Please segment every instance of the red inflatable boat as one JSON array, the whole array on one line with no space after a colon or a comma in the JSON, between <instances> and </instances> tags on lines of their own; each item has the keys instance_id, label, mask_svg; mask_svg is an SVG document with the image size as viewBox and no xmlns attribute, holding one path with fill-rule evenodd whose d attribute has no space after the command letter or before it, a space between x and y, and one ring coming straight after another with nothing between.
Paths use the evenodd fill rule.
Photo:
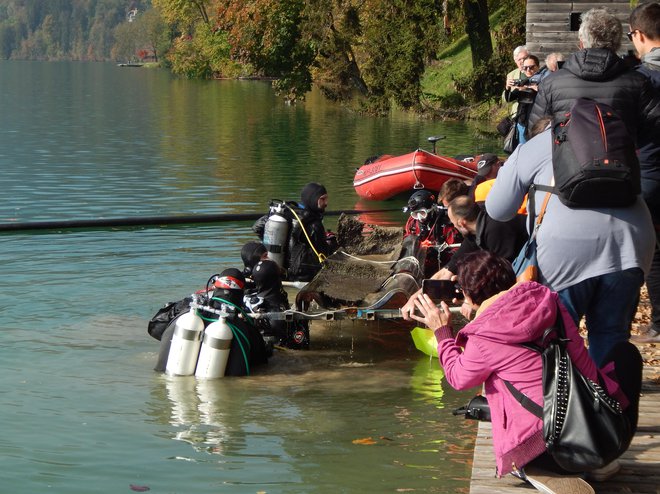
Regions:
<instances>
[{"instance_id":1,"label":"red inflatable boat","mask_svg":"<svg viewBox=\"0 0 660 494\"><path fill-rule=\"evenodd\" d=\"M447 179L454 178L471 180L476 174L477 163L473 161L462 161L452 158L438 155L419 149L414 152L399 156L383 155L374 161L366 163L357 170L353 182L354 188L360 197L371 200L385 200L402 193L416 189L429 189L437 192Z\"/></svg>"}]
</instances>

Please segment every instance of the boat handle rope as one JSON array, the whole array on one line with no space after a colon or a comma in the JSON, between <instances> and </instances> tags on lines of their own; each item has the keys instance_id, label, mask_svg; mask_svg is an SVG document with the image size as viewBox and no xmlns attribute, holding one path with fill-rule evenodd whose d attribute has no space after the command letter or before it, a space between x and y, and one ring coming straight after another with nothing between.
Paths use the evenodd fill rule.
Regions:
<instances>
[{"instance_id":1,"label":"boat handle rope","mask_svg":"<svg viewBox=\"0 0 660 494\"><path fill-rule=\"evenodd\" d=\"M326 259L325 255L317 251L312 242L301 219L295 211L287 203L286 206L291 212L298 221L305 236L311 248L317 257L320 264L324 263Z\"/></svg>"},{"instance_id":2,"label":"boat handle rope","mask_svg":"<svg viewBox=\"0 0 660 494\"><path fill-rule=\"evenodd\" d=\"M413 175L416 181L413 187L415 189L423 189L424 185L420 180L417 174L415 166L416 166L416 160L419 149L418 148L413 155L412 164L412 169Z\"/></svg>"}]
</instances>

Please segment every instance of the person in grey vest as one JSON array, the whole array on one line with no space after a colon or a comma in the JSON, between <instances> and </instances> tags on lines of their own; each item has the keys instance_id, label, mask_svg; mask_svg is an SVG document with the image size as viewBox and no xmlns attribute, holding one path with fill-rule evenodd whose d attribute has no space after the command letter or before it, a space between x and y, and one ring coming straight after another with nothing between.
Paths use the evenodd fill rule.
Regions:
<instances>
[{"instance_id":1,"label":"person in grey vest","mask_svg":"<svg viewBox=\"0 0 660 494\"><path fill-rule=\"evenodd\" d=\"M536 237L539 274L539 281L557 292L577 324L584 315L588 332L589 354L600 367L605 357L616 344L629 341L631 324L638 302L640 289L649 270L655 243L652 221L647 207L640 194L632 206L612 208L571 208L563 204L556 194L551 194ZM553 178L552 151L552 131L548 128L514 151L501 170L485 202L487 213L496 220L505 221L514 218L531 184L551 185ZM546 193L537 191L534 196L536 206L532 209L528 203L528 214L538 215Z\"/></svg>"}]
</instances>

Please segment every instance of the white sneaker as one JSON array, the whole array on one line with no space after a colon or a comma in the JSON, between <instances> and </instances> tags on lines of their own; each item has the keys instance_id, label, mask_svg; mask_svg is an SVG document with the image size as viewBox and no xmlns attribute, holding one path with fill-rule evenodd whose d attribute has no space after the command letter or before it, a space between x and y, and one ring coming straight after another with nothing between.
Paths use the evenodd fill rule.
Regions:
<instances>
[{"instance_id":1,"label":"white sneaker","mask_svg":"<svg viewBox=\"0 0 660 494\"><path fill-rule=\"evenodd\" d=\"M587 473L586 476L589 480L599 482L603 482L610 479L614 476L620 471L621 467L621 463L616 459L602 468L593 470Z\"/></svg>"},{"instance_id":2,"label":"white sneaker","mask_svg":"<svg viewBox=\"0 0 660 494\"><path fill-rule=\"evenodd\" d=\"M660 343L660 333L655 325L650 325L645 331L641 331L639 335L633 335L630 340L635 343Z\"/></svg>"},{"instance_id":3,"label":"white sneaker","mask_svg":"<svg viewBox=\"0 0 660 494\"><path fill-rule=\"evenodd\" d=\"M578 476L564 475L539 469L532 467L527 467L523 469L526 481L528 482L540 492L547 494L595 494L594 489L583 479Z\"/></svg>"}]
</instances>

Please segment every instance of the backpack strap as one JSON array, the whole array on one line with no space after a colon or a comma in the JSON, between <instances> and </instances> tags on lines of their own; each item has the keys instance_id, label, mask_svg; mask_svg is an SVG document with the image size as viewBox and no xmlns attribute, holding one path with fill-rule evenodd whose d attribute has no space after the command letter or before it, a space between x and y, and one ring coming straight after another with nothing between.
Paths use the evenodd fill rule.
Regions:
<instances>
[{"instance_id":1,"label":"backpack strap","mask_svg":"<svg viewBox=\"0 0 660 494\"><path fill-rule=\"evenodd\" d=\"M534 239L543 220L552 191L555 189L553 185L548 186L536 184L533 183L529 188L528 193L529 203L529 207L527 212L529 221L530 240ZM534 223L535 209L535 194L536 190L545 191L547 192L544 198L541 209ZM554 176L550 183L554 184Z\"/></svg>"},{"instance_id":2,"label":"backpack strap","mask_svg":"<svg viewBox=\"0 0 660 494\"><path fill-rule=\"evenodd\" d=\"M559 193L558 189L554 186L544 185L537 184L539 185L535 185L536 189L540 191L544 191L550 193L559 194Z\"/></svg>"}]
</instances>

